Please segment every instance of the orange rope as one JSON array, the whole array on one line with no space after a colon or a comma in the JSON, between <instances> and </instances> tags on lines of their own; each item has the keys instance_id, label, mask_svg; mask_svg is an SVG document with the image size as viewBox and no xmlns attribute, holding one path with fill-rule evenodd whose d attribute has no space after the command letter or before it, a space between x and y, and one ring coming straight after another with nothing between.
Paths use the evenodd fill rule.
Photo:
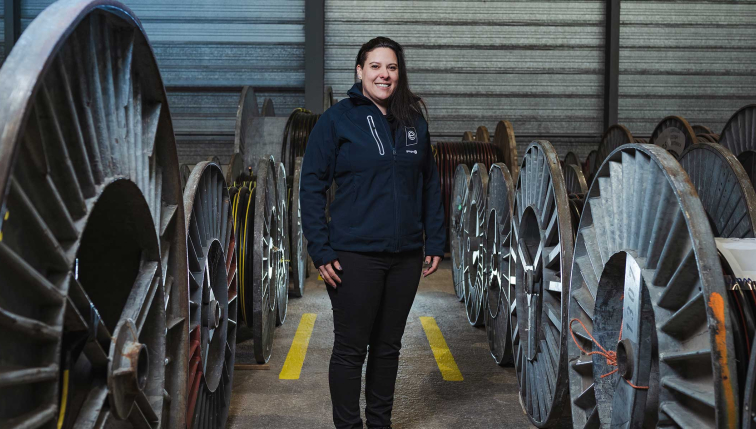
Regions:
<instances>
[{"instance_id":1,"label":"orange rope","mask_svg":"<svg viewBox=\"0 0 756 429\"><path fill-rule=\"evenodd\" d=\"M615 351L608 351L602 347L602 346L591 334L581 320L574 318L570 320L569 328L572 338L575 344L582 353L588 356L595 355L605 356L607 365L617 367L617 359ZM578 322L582 327L586 333L601 351L596 351L588 352L582 348L577 340L573 331L573 322ZM647 386L637 386L628 380L622 377L630 386L636 389L646 390L650 388ZM600 378L604 378L617 372L619 368L615 368L614 370L606 374L600 376ZM621 342L623 325L622 323L619 335L619 339Z\"/></svg>"}]
</instances>

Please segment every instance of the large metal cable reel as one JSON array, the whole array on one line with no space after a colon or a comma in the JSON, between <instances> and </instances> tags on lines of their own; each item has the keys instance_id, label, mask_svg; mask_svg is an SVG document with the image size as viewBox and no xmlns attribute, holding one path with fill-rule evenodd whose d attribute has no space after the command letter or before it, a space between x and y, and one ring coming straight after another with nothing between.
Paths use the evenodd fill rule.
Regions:
<instances>
[{"instance_id":1,"label":"large metal cable reel","mask_svg":"<svg viewBox=\"0 0 756 429\"><path fill-rule=\"evenodd\" d=\"M253 122L253 118L260 117L257 99L255 94L253 88L249 86L245 86L242 90L238 107L237 112L235 131L234 153L246 155L246 142L252 137L250 128Z\"/></svg>"},{"instance_id":2,"label":"large metal cable reel","mask_svg":"<svg viewBox=\"0 0 756 429\"><path fill-rule=\"evenodd\" d=\"M492 357L498 365L505 365L512 362L511 332L509 323L510 293L514 280L512 269L514 265L511 243L512 213L514 197L514 182L505 163L496 163L491 166L488 183L486 210L486 236L484 258L484 276L487 301L484 310L486 332Z\"/></svg>"},{"instance_id":3,"label":"large metal cable reel","mask_svg":"<svg viewBox=\"0 0 756 429\"><path fill-rule=\"evenodd\" d=\"M475 141L487 143L490 142L490 135L488 129L483 124L476 129L475 140Z\"/></svg>"},{"instance_id":4,"label":"large metal cable reel","mask_svg":"<svg viewBox=\"0 0 756 429\"><path fill-rule=\"evenodd\" d=\"M596 167L600 166L609 154L613 152L617 147L634 142L633 134L623 125L616 124L609 127L605 132L599 145L596 156L595 163Z\"/></svg>"},{"instance_id":5,"label":"large metal cable reel","mask_svg":"<svg viewBox=\"0 0 756 429\"><path fill-rule=\"evenodd\" d=\"M738 380L726 287L710 223L689 177L670 153L656 145L634 144L620 147L607 158L589 192L579 227L572 270L568 329L572 335L568 342L569 379L574 427L594 427L618 424L631 427L737 427L738 418Z\"/></svg>"},{"instance_id":6,"label":"large metal cable reel","mask_svg":"<svg viewBox=\"0 0 756 429\"><path fill-rule=\"evenodd\" d=\"M183 209L175 142L163 86L151 48L135 15L120 3L107 1L59 1L43 11L22 35L0 70L0 198L0 319L2 343L0 356L3 366L0 426L21 427L55 426L78 427L95 420L105 427L123 426L182 427L185 423L186 402L183 398L187 365L187 296L174 291L187 282Z\"/></svg>"},{"instance_id":7,"label":"large metal cable reel","mask_svg":"<svg viewBox=\"0 0 756 429\"><path fill-rule=\"evenodd\" d=\"M756 188L756 104L751 104L739 109L728 121L724 127L720 135L719 144L727 148L736 156L745 169L752 183Z\"/></svg>"},{"instance_id":8,"label":"large metal cable reel","mask_svg":"<svg viewBox=\"0 0 756 429\"><path fill-rule=\"evenodd\" d=\"M463 225L462 245L464 250L463 256L464 260L463 270L464 300L469 323L474 326L482 326L485 320L484 311L486 300L484 262L486 222L486 208L488 181L488 173L483 163L476 163L472 169L464 204L465 210L462 221Z\"/></svg>"},{"instance_id":9,"label":"large metal cable reel","mask_svg":"<svg viewBox=\"0 0 756 429\"><path fill-rule=\"evenodd\" d=\"M243 154L236 153L231 156L226 172L225 177L226 184L231 187L242 176L246 173L245 169L244 160Z\"/></svg>"},{"instance_id":10,"label":"large metal cable reel","mask_svg":"<svg viewBox=\"0 0 756 429\"><path fill-rule=\"evenodd\" d=\"M509 169L512 177L514 181L518 180L520 164L518 161L518 157L516 141L512 124L506 120L500 120L497 124L494 135L493 143L497 146L503 157L503 161Z\"/></svg>"},{"instance_id":11,"label":"large metal cable reel","mask_svg":"<svg viewBox=\"0 0 756 429\"><path fill-rule=\"evenodd\" d=\"M574 152L570 151L565 155L564 162L563 161L564 166L570 165L574 165L581 166L582 164L579 159L579 158Z\"/></svg>"},{"instance_id":12,"label":"large metal cable reel","mask_svg":"<svg viewBox=\"0 0 756 429\"><path fill-rule=\"evenodd\" d=\"M298 156L295 162L295 167L291 190L291 201L289 205L289 211L291 243L291 279L289 291L294 297L302 297L304 293L308 267L309 267L306 250L306 241L303 234L301 219L301 207L299 202L300 186L300 177L303 158Z\"/></svg>"},{"instance_id":13,"label":"large metal cable reel","mask_svg":"<svg viewBox=\"0 0 756 429\"><path fill-rule=\"evenodd\" d=\"M186 235L189 266L189 332L190 340L189 351L187 427L225 428L228 415L233 381L238 312L237 299L238 294L236 245L230 201L222 171L218 165L206 161L197 164L189 178L184 194L185 211L187 230Z\"/></svg>"},{"instance_id":14,"label":"large metal cable reel","mask_svg":"<svg viewBox=\"0 0 756 429\"><path fill-rule=\"evenodd\" d=\"M283 163L276 163L271 156L271 163L276 173L277 229L278 242L275 246L277 268L276 285L277 301L276 326L280 326L285 322L288 304L290 247L289 238L288 197L286 170Z\"/></svg>"},{"instance_id":15,"label":"large metal cable reel","mask_svg":"<svg viewBox=\"0 0 756 429\"><path fill-rule=\"evenodd\" d=\"M266 117L275 117L275 113L273 100L270 98L265 98L263 102L261 112L261 116Z\"/></svg>"},{"instance_id":16,"label":"large metal cable reel","mask_svg":"<svg viewBox=\"0 0 756 429\"><path fill-rule=\"evenodd\" d=\"M253 265L254 233L254 213L256 193L256 182L245 182L233 186L229 191L232 204L232 216L234 220L234 229L237 254L237 271L239 299L239 311L242 319L249 329L253 328L254 313L253 308Z\"/></svg>"},{"instance_id":17,"label":"large metal cable reel","mask_svg":"<svg viewBox=\"0 0 756 429\"><path fill-rule=\"evenodd\" d=\"M253 314L252 323L255 359L259 363L266 363L270 358L272 347L277 314L277 304L278 260L279 256L276 247L278 243L277 213L278 209L275 166L271 159L261 159L258 165L258 173L253 210L254 218L252 236L247 238L254 240L252 246L246 243L252 252L251 258L252 284L252 310Z\"/></svg>"},{"instance_id":18,"label":"large metal cable reel","mask_svg":"<svg viewBox=\"0 0 756 429\"><path fill-rule=\"evenodd\" d=\"M530 144L522 161L513 211L513 250L516 254L515 305L511 307L512 344L521 397L531 423L538 427L562 426L569 419L568 392L566 383L565 334L567 323L561 316L566 313L574 238L569 200L556 151L548 141L537 141Z\"/></svg>"},{"instance_id":19,"label":"large metal cable reel","mask_svg":"<svg viewBox=\"0 0 756 429\"><path fill-rule=\"evenodd\" d=\"M460 302L464 300L464 251L462 235L463 231L463 212L467 189L469 185L470 175L468 167L463 164L459 164L456 168L453 179L450 202L449 233L453 280L455 293Z\"/></svg>"},{"instance_id":20,"label":"large metal cable reel","mask_svg":"<svg viewBox=\"0 0 756 429\"><path fill-rule=\"evenodd\" d=\"M695 133L687 120L678 116L669 116L660 121L654 130L649 141L650 144L658 145L667 150L677 158L679 158L684 150L698 141Z\"/></svg>"}]
</instances>

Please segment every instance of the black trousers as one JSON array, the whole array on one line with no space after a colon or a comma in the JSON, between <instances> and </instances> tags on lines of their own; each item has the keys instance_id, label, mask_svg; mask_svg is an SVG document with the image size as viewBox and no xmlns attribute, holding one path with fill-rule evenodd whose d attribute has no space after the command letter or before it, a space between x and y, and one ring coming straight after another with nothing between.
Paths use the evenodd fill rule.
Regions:
<instances>
[{"instance_id":1,"label":"black trousers","mask_svg":"<svg viewBox=\"0 0 756 429\"><path fill-rule=\"evenodd\" d=\"M333 309L335 339L329 369L329 383L333 409L333 419L336 428L363 428L359 408L362 368L367 354L368 358L366 373L366 418L368 428L390 426L401 341L412 304L418 288L424 255L422 249L399 253L369 253L337 251L343 272L339 273L342 282L337 288L327 287Z\"/></svg>"}]
</instances>

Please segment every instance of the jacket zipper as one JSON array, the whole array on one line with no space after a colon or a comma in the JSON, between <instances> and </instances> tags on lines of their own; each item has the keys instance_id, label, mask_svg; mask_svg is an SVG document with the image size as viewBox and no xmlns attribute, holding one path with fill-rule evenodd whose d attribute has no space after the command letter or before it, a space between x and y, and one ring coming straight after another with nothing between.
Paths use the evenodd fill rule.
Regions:
<instances>
[{"instance_id":1,"label":"jacket zipper","mask_svg":"<svg viewBox=\"0 0 756 429\"><path fill-rule=\"evenodd\" d=\"M385 154L383 146L379 136L372 116L368 114L367 118L371 131L372 136L373 135L374 139L378 145L379 153L382 157Z\"/></svg>"},{"instance_id":2,"label":"jacket zipper","mask_svg":"<svg viewBox=\"0 0 756 429\"><path fill-rule=\"evenodd\" d=\"M393 155L392 162L392 182L394 203L395 221L395 246L394 251L398 253L399 247L398 243L399 239L399 226L398 203L396 188L396 175L395 171L396 157L396 146L385 118L379 110L382 125L389 136Z\"/></svg>"}]
</instances>

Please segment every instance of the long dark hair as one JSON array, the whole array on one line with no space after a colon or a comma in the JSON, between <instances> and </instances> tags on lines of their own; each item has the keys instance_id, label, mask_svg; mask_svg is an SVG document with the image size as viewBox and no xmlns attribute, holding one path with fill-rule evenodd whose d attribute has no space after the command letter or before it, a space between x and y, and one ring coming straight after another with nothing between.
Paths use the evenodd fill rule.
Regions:
<instances>
[{"instance_id":1,"label":"long dark hair","mask_svg":"<svg viewBox=\"0 0 756 429\"><path fill-rule=\"evenodd\" d=\"M410 90L408 81L405 61L402 47L398 43L387 37L376 37L362 45L357 55L355 69L358 65L363 68L369 52L377 48L391 48L397 56L399 77L398 85L394 92L388 101L388 110L391 114L400 124L407 125L412 124L418 115L427 119L427 108L424 102Z\"/></svg>"}]
</instances>

